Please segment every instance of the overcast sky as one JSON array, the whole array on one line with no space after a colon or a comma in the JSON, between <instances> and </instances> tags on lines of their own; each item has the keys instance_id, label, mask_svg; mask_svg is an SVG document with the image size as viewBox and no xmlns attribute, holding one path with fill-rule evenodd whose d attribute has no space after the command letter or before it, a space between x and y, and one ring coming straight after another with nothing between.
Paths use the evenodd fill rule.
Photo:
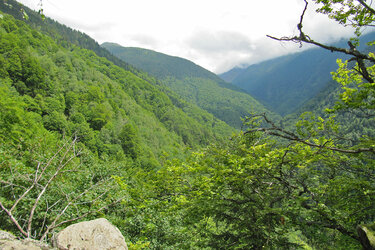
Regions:
<instances>
[{"instance_id":1,"label":"overcast sky","mask_svg":"<svg viewBox=\"0 0 375 250\"><path fill-rule=\"evenodd\" d=\"M299 50L298 45L289 43L282 43L266 38L267 34L277 36L286 36L298 34L297 25L304 6L304 0L105 0L43 0L43 8L46 15L70 27L86 33L100 43L107 42L114 42L126 47L140 47L155 50L163 53L188 59L205 68L216 73L222 73L234 67L247 65ZM323 15L317 14L310 8L304 19L304 32L315 40L326 42L334 41L352 35L349 30L340 26ZM39 9L39 0L19 0L24 4L33 9ZM314 3L310 3L310 7L314 7Z\"/></svg>"}]
</instances>

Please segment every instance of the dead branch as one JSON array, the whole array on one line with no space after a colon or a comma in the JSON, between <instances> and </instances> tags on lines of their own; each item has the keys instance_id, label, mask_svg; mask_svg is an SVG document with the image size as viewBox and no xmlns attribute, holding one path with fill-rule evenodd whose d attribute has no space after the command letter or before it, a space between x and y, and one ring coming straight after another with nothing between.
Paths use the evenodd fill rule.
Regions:
<instances>
[{"instance_id":1,"label":"dead branch","mask_svg":"<svg viewBox=\"0 0 375 250\"><path fill-rule=\"evenodd\" d=\"M44 217L43 218L43 222L38 235L41 235L45 226L47 219L48 212L55 206L59 203L60 203L62 199L59 199L59 200L55 202L55 203L50 206L48 204L48 200L46 201L47 205L47 206Z\"/></svg>"},{"instance_id":2,"label":"dead branch","mask_svg":"<svg viewBox=\"0 0 375 250\"><path fill-rule=\"evenodd\" d=\"M29 217L27 230L28 234L28 237L30 237L32 222L34 214L34 213L41 198L49 186L56 177L60 174L62 169L75 158L80 154L75 152L74 153L70 158L66 160L66 158L69 152L73 149L77 139L76 137L70 144L65 151L54 174L53 174L44 186L42 190L40 192L34 203L34 204L30 212L30 216ZM46 166L43 171L44 172L47 167L49 166Z\"/></svg>"},{"instance_id":3,"label":"dead branch","mask_svg":"<svg viewBox=\"0 0 375 250\"><path fill-rule=\"evenodd\" d=\"M32 174L23 174L19 173L19 179L28 183L26 186L21 186L15 181L6 181L0 180L0 183L5 185L12 189L15 187L22 191L19 196L13 195L14 202L9 210L0 200L0 209L4 211L12 222L23 236L29 238L34 237L34 232L40 236L40 240L44 240L50 231L57 227L83 218L87 216L101 211L106 208L123 200L123 196L111 203L104 205L97 209L93 208L83 214L78 210L80 206L97 203L101 199L110 192L112 186L109 182L114 179L109 177L91 185L83 191L78 194L74 194L76 190L70 193L62 193L61 197L51 205L46 197L46 204L45 213L41 222L42 226L37 231L32 227L35 213L40 205L41 201L49 189L52 183L56 182L57 177L63 174L77 172L78 165L72 168L66 168L73 160L81 154L81 151L76 148L77 137L69 142L67 140L63 145L59 147L54 155L48 159L46 163L39 162ZM32 205L28 217L15 214L16 207L26 199L30 195L32 190L37 190ZM79 214L76 217L67 219L62 219L66 214L70 207L77 209L75 214ZM93 192L97 193L93 197L86 201L82 202L83 198ZM48 218L51 211L54 215L50 222Z\"/></svg>"},{"instance_id":4,"label":"dead branch","mask_svg":"<svg viewBox=\"0 0 375 250\"><path fill-rule=\"evenodd\" d=\"M303 11L300 17L300 21L297 25L299 32L299 36L287 37L283 37L279 38L269 35L266 36L272 39L279 41L290 41L298 43L302 46L302 43L312 44L332 52L337 52L342 53L353 56L356 61L357 61L359 69L359 73L370 83L374 82L373 77L369 73L365 65L364 60L367 60L375 64L375 58L371 57L364 53L359 52L353 45L349 49L331 46L317 42L312 39L302 31L303 25L303 19L307 9L308 5L307 0L303 0L305 1L305 6ZM372 8L368 6L362 1L358 0L363 6L371 12L375 14L375 12Z\"/></svg>"},{"instance_id":5,"label":"dead branch","mask_svg":"<svg viewBox=\"0 0 375 250\"><path fill-rule=\"evenodd\" d=\"M99 186L108 182L109 180L110 179L106 179L99 182L85 190L74 198L67 203L67 204L55 218L53 222L46 228L53 228L56 223L66 211L75 201L79 199L91 190L98 186ZM70 195L67 195L67 201L69 196Z\"/></svg>"},{"instance_id":6,"label":"dead branch","mask_svg":"<svg viewBox=\"0 0 375 250\"><path fill-rule=\"evenodd\" d=\"M66 142L61 146L58 149L53 156L48 159L47 163L38 162L34 173L27 178L23 175L19 176L26 181L31 183L29 187L25 187L8 181L2 181L0 182L9 186L13 189L13 187L17 187L24 190L22 194L18 197L13 196L15 200L13 204L10 209L6 208L2 202L0 202L0 206L3 211L7 214L9 218L12 222L24 236L30 238L32 230L32 222L35 211L38 206L39 202L51 183L52 183L57 176L63 172L62 170L76 157L80 155L80 151L76 152L75 145L78 138L74 138L70 143ZM23 218L16 218L13 213L20 202L29 194L31 190L35 189L36 187L40 187L41 189L30 211L30 215L27 219ZM53 162L65 148L63 155L59 161L58 165L54 173L48 180L45 185L40 183L42 179L46 178L46 173L47 169L51 167ZM75 152L71 155L67 160L68 154L73 151ZM11 174L15 175L14 174L10 167ZM26 226L26 230L24 229ZM29 177L34 176L31 178Z\"/></svg>"},{"instance_id":7,"label":"dead branch","mask_svg":"<svg viewBox=\"0 0 375 250\"><path fill-rule=\"evenodd\" d=\"M35 178L31 186L17 199L10 210L11 213L14 209L15 209L17 205L29 192L30 191L32 190L38 181L38 173L41 163L39 162L37 166L37 169L35 174Z\"/></svg>"},{"instance_id":8,"label":"dead branch","mask_svg":"<svg viewBox=\"0 0 375 250\"><path fill-rule=\"evenodd\" d=\"M28 233L27 232L23 230L22 226L20 225L18 221L13 215L10 211L5 208L1 201L0 202L0 206L4 212L5 211L7 213L10 219L16 226L23 235L27 237L28 235Z\"/></svg>"},{"instance_id":9,"label":"dead branch","mask_svg":"<svg viewBox=\"0 0 375 250\"><path fill-rule=\"evenodd\" d=\"M367 5L365 1L361 0L357 0L360 4L370 12L371 12L371 14L375 15L375 10L368 5Z\"/></svg>"},{"instance_id":10,"label":"dead branch","mask_svg":"<svg viewBox=\"0 0 375 250\"><path fill-rule=\"evenodd\" d=\"M51 224L46 230L40 240L41 241L43 241L47 236L50 231L64 224L79 220L88 216L88 215L97 213L109 207L122 201L123 199L123 197L120 198L109 204L107 204L103 206L96 210L90 211L87 212L81 215L74 218L69 219L61 222L57 224ZM54 223L56 223L55 220Z\"/></svg>"}]
</instances>

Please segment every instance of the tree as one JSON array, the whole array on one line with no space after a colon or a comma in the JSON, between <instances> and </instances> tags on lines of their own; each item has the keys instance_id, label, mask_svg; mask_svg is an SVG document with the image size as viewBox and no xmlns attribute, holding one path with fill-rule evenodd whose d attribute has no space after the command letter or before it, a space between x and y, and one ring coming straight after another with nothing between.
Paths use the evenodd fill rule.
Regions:
<instances>
[{"instance_id":1,"label":"tree","mask_svg":"<svg viewBox=\"0 0 375 250\"><path fill-rule=\"evenodd\" d=\"M127 123L122 127L120 132L118 136L119 141L120 139L121 146L125 154L129 156L133 159L137 158L140 154L140 149L141 149L139 144L140 142L137 132L133 125L129 123Z\"/></svg>"},{"instance_id":2,"label":"tree","mask_svg":"<svg viewBox=\"0 0 375 250\"><path fill-rule=\"evenodd\" d=\"M300 36L279 38L271 37L280 41L294 41L300 43L310 43L328 49L351 55L355 58L346 63L340 63L340 68L333 77L342 84L341 98L335 106L329 110L324 118L316 114L304 113L292 128L286 128L271 120L264 114L249 117L242 135L234 136L225 144L213 145L192 154L187 161L167 161L154 178L147 180L148 185L141 183L142 189L137 189L133 192L141 196L137 201L137 208L147 212L146 219L139 215L130 226L133 234L151 240L151 246L159 246L160 242L152 242L153 238L162 239L181 248L249 249L301 247L307 245L319 249L359 249L360 239L356 232L356 227L362 223L369 223L375 221L375 150L373 129L374 119L373 113L374 85L368 76L372 77L373 55L360 52L353 48L336 48L316 42L303 32L303 18L307 8L307 0L298 27ZM345 113L351 118L359 118L364 121L357 131L362 135L354 139L347 131L347 124L339 125L336 119ZM332 3L340 11L340 3L344 11L355 1L326 1L327 6ZM353 17L362 5L359 0L352 8ZM157 228L166 228L173 223L174 228L160 232Z\"/></svg>"},{"instance_id":3,"label":"tree","mask_svg":"<svg viewBox=\"0 0 375 250\"><path fill-rule=\"evenodd\" d=\"M12 225L16 227L19 234L26 238L37 238L42 241L47 239L53 230L60 227L65 224L73 222L97 213L122 200L115 191L117 185L111 177L106 177L95 180L91 178L89 173L82 177L82 173L86 172L80 162L79 158L83 152L79 147L77 143L77 137L72 140L67 140L63 142L49 158L42 161L36 162L36 166L29 166L19 163L15 165L16 161L11 159L11 155L3 157L2 168L0 174L0 180L1 192L0 205L1 211L7 215L2 218L2 227L12 228ZM6 218L12 223L8 224Z\"/></svg>"},{"instance_id":4,"label":"tree","mask_svg":"<svg viewBox=\"0 0 375 250\"><path fill-rule=\"evenodd\" d=\"M272 36L267 36L273 39L280 41L291 41L303 44L303 43L312 44L327 50L343 53L353 57L343 64L340 60L339 63L340 68L334 75L335 80L342 84L344 91L341 96L341 100L335 109L353 109L362 111L364 108L364 113L371 117L374 116L375 103L374 80L374 71L375 57L373 53L365 53L357 50L358 38L353 45L352 41L348 41L348 48L343 48L327 45L314 40L303 32L303 19L308 6L308 0L305 0L305 7L301 16L300 21L297 26L299 32L299 36L277 38ZM355 1L351 0L342 0L338 1L326 0L313 0L318 4L324 4L316 11L326 14L331 18L344 25L354 27L357 38L360 37L362 29L366 27L372 27L375 23L375 11L366 1L360 0ZM355 62L355 66L351 69L347 67L352 64L348 65L349 62ZM351 88L347 85L353 85Z\"/></svg>"},{"instance_id":5,"label":"tree","mask_svg":"<svg viewBox=\"0 0 375 250\"><path fill-rule=\"evenodd\" d=\"M327 118L304 113L293 129L287 129L271 121L266 115L255 116L251 119L262 118L263 126L250 128L244 134L261 132L268 136L279 138L285 148L284 165L291 161L300 158L303 166L288 180L289 187L297 191L290 199L284 201L284 205L289 203L291 209L287 210L292 222L296 228L303 229L305 236L314 244L338 245L353 246L360 240L356 232L356 227L362 223L372 223L375 219L373 215L375 211L375 168L375 137L373 125L375 121L375 86L374 81L375 55L370 52L362 52L357 49L360 39L361 33L365 27L373 27L375 20L375 11L367 1L357 0L314 0L315 4L320 4L317 11L326 15L343 25L354 27L356 37L348 42L348 48L342 48L324 44L316 41L303 31L303 22L305 13L308 7L308 1L304 0L305 4L298 26L299 36L277 38L273 36L267 36L278 41L290 41L302 44L312 44L325 49L350 55L350 59L344 62L338 60L339 68L333 75L333 79L341 84L340 97L335 106L327 110ZM356 129L360 136L356 138L352 137L347 128L348 124L338 125L336 121L345 115L353 119L360 119L362 126ZM312 151L314 154L305 154Z\"/></svg>"},{"instance_id":6,"label":"tree","mask_svg":"<svg viewBox=\"0 0 375 250\"><path fill-rule=\"evenodd\" d=\"M177 207L181 207L185 213L185 222L193 233L197 247L202 248L209 247L215 249L251 249L274 248L288 248L296 244L288 241L288 227L282 223L286 213L282 210L280 201L285 200L290 193L281 180L285 177L280 174L284 150L273 149L274 144L270 141L263 140L257 135L243 135L234 136L226 145L212 146L193 155L186 163L179 166L175 163L162 172L164 177L172 174L171 178L176 185L175 190L163 191L164 195L169 194L169 198L175 201Z\"/></svg>"}]
</instances>

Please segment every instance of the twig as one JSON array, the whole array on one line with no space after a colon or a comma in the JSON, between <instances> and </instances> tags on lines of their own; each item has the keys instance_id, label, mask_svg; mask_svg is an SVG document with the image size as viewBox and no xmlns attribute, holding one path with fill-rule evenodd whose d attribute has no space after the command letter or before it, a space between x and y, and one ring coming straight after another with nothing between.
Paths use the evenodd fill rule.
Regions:
<instances>
[{"instance_id":1,"label":"twig","mask_svg":"<svg viewBox=\"0 0 375 250\"><path fill-rule=\"evenodd\" d=\"M28 237L28 233L25 231L23 229L18 222L18 220L14 217L10 211L5 208L1 201L0 202L0 206L2 209L2 210L6 212L11 220L16 226L19 230L24 236Z\"/></svg>"},{"instance_id":2,"label":"twig","mask_svg":"<svg viewBox=\"0 0 375 250\"><path fill-rule=\"evenodd\" d=\"M60 161L59 166L53 175L47 182L41 191L36 199L32 208L30 212L28 223L27 232L28 232L28 236L30 236L31 229L33 217L38 204L41 198L51 183L60 173L63 168L77 156L78 155L72 155L64 164L63 162L67 156L67 155L71 150L71 149L74 145L76 141L76 137L71 143L67 149L66 149L64 154ZM45 169L47 168L46 166Z\"/></svg>"},{"instance_id":3,"label":"twig","mask_svg":"<svg viewBox=\"0 0 375 250\"><path fill-rule=\"evenodd\" d=\"M43 241L47 236L49 232L55 228L67 223L82 219L83 218L91 214L99 212L109 207L110 206L120 202L122 199L123 201L123 196L115 201L109 204L107 204L96 210L87 212L77 217L67 220L61 222L57 224L51 225L47 228L45 232L41 238L40 241Z\"/></svg>"},{"instance_id":4,"label":"twig","mask_svg":"<svg viewBox=\"0 0 375 250\"><path fill-rule=\"evenodd\" d=\"M369 12L371 12L372 15L375 15L375 10L365 3L365 1L361 0L357 0L360 4L366 8Z\"/></svg>"}]
</instances>

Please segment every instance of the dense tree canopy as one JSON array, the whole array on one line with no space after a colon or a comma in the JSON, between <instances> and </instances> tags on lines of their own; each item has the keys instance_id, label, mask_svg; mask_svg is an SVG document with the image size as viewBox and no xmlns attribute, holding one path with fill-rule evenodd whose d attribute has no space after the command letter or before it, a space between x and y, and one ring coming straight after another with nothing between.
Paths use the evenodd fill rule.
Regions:
<instances>
[{"instance_id":1,"label":"dense tree canopy","mask_svg":"<svg viewBox=\"0 0 375 250\"><path fill-rule=\"evenodd\" d=\"M311 43L324 48L348 54L354 57L345 62L339 61L339 69L332 76L341 86L334 97L338 97L336 104L327 105L325 112L305 113L291 125L285 127L271 120L265 115L254 115L248 119L246 132L233 137L227 144L212 145L207 149L194 154L186 161L171 161L160 171L152 188L157 192L149 196L151 206L162 214L170 214L174 212L175 224L173 228L188 227L180 233L191 237L189 242L182 242L180 238L174 244L183 248L219 248L228 249L295 248L297 244L300 248L337 249L358 249L361 244L357 229L361 224L373 223L375 219L375 175L374 112L373 53L358 52L349 42L350 48L338 48L316 42L302 31L305 7L299 25L300 36L281 38L277 40ZM372 10L359 1L352 6L355 1L325 1L326 7L334 5L337 9L326 13L338 16L350 8L348 18L354 27L363 27L363 19L356 25L352 18L359 9L363 11L367 25L371 25ZM144 238L154 239L158 221L151 219L151 231L147 224L141 234ZM176 235L177 231L163 230L167 235ZM166 241L156 243L161 245Z\"/></svg>"},{"instance_id":2,"label":"dense tree canopy","mask_svg":"<svg viewBox=\"0 0 375 250\"><path fill-rule=\"evenodd\" d=\"M338 48L319 43L303 32L303 16L308 5L306 1L298 26L299 36L274 39L313 44L352 56L347 62L338 61L340 69L332 75L339 87L327 89L329 100L317 98L313 112L303 113L300 117L287 122L274 121L264 114L254 114L244 121L244 130L227 137L233 130L213 116L179 99L171 90L160 86L148 76L115 65L110 61L57 36L49 36L2 12L0 21L0 227L24 237L48 240L54 232L75 221L88 217L105 216L117 225L124 234L131 249L297 249L358 249L362 242L356 231L359 225L375 223L375 114L374 53L357 51L357 41L350 42L348 48ZM362 28L373 25L375 11L363 0L316 0L321 12L343 24L358 28L356 34L360 37Z\"/></svg>"},{"instance_id":3,"label":"dense tree canopy","mask_svg":"<svg viewBox=\"0 0 375 250\"><path fill-rule=\"evenodd\" d=\"M213 141L222 141L232 133L233 129L210 114L181 100L173 100L160 88L151 84L147 75L142 78L140 72L134 73L119 67L106 59L99 57L93 52L69 43L64 47L52 38L8 15L1 13L0 24L0 112L0 153L1 170L0 185L1 228L12 231L16 229L21 236L42 239L49 238L52 231L67 223L71 223L85 216L99 216L101 211L117 204L126 196L116 183L114 176L126 176L130 168L153 171L161 167L162 158L183 158L190 147L197 149ZM184 112L177 104L190 108L189 112Z\"/></svg>"}]
</instances>

